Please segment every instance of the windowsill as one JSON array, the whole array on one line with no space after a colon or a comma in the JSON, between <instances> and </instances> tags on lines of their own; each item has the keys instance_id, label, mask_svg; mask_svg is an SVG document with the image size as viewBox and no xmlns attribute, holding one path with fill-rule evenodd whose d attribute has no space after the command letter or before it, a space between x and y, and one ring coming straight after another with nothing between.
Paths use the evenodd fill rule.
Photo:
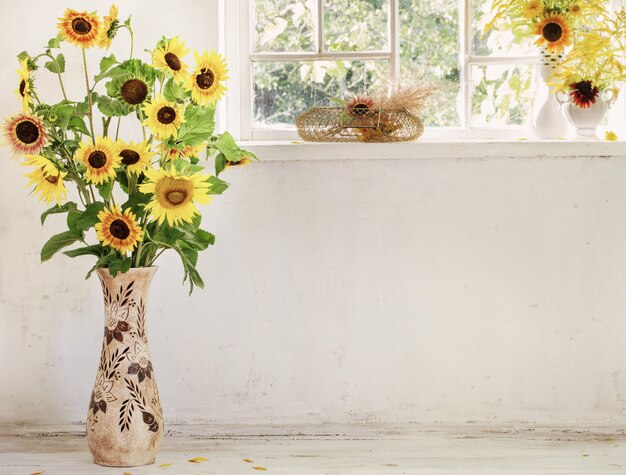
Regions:
<instances>
[{"instance_id":1,"label":"windowsill","mask_svg":"<svg viewBox=\"0 0 626 475\"><path fill-rule=\"evenodd\" d=\"M602 140L537 140L453 139L422 139L415 142L391 143L342 143L287 141L258 141L242 142L241 146L255 153L261 160L272 161L354 160L403 159L434 158L470 159L531 157L593 157L597 158L626 157L626 142L622 141L610 142Z\"/></svg>"}]
</instances>

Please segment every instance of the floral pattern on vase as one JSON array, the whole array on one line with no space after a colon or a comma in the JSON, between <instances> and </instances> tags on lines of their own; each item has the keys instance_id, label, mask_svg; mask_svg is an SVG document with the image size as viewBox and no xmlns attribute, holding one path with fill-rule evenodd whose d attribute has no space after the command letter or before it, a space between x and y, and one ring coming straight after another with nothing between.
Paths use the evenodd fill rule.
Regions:
<instances>
[{"instance_id":1,"label":"floral pattern on vase","mask_svg":"<svg viewBox=\"0 0 626 475\"><path fill-rule=\"evenodd\" d=\"M126 273L112 277L107 269L97 269L103 292L105 315L105 326L102 351L95 383L88 409L87 426L87 439L96 464L110 466L135 466L153 463L163 437L163 416L147 341L145 305L150 282L156 270L152 267L131 269Z\"/></svg>"}]
</instances>

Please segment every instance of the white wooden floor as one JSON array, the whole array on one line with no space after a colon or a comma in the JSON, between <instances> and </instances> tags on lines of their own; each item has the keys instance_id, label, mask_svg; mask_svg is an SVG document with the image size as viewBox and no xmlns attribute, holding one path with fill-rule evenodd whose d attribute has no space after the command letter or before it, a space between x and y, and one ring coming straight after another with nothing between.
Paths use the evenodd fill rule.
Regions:
<instances>
[{"instance_id":1,"label":"white wooden floor","mask_svg":"<svg viewBox=\"0 0 626 475\"><path fill-rule=\"evenodd\" d=\"M266 473L297 475L315 474L422 475L475 475L479 474L502 475L572 475L583 474L596 475L626 473L626 436L617 429L544 429L529 427L508 428L482 427L471 425L459 427L426 427L413 425L398 427L359 426L255 427L175 426L168 431L156 463L151 466L124 469L93 466L81 426L0 429L0 475L26 475L39 472L49 475L167 474L174 475L214 474L219 475ZM187 460L201 456L207 460L194 464Z\"/></svg>"}]
</instances>

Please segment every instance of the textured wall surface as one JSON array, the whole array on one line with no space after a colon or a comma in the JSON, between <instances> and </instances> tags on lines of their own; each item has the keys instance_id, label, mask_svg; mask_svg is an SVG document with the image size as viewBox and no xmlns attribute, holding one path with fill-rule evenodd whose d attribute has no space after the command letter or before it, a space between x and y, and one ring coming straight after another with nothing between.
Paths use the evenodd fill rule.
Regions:
<instances>
[{"instance_id":1,"label":"textured wall surface","mask_svg":"<svg viewBox=\"0 0 626 475\"><path fill-rule=\"evenodd\" d=\"M233 188L204 209L206 227L217 235L217 245L199 258L207 289L187 297L178 260L166 254L154 281L148 316L152 355L167 420L172 422L473 421L621 422L626 411L626 213L626 161L622 158L503 158L484 160L444 159L265 162L225 174ZM60 423L84 420L97 367L103 328L102 304L98 280L82 278L92 264L88 257L71 260L62 256L40 265L37 254L46 237L63 227L60 219L52 218L43 231L37 217L45 207L26 195L23 171L4 150L0 166L0 423ZM35 48L53 35L54 21L65 3L37 1L24 11L16 1L2 1L0 17L9 18L11 27L3 29L0 102L3 114L16 110L13 52ZM168 35L182 31L190 44L215 44L215 31L204 27L213 11L205 0L192 1L199 13L176 9L164 15L165 1L120 1L122 11L132 11L139 24L139 50L150 46L163 27ZM78 77L71 89L79 95L82 85Z\"/></svg>"}]
</instances>

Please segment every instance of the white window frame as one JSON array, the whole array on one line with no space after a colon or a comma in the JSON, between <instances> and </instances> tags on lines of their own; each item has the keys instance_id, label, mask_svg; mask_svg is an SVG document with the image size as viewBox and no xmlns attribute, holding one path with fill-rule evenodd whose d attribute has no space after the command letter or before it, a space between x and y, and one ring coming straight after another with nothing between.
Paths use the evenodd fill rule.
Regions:
<instances>
[{"instance_id":1,"label":"white window frame","mask_svg":"<svg viewBox=\"0 0 626 475\"><path fill-rule=\"evenodd\" d=\"M389 61L390 80L395 80L400 74L399 0L389 0L389 51L347 52L328 52L323 50L323 0L317 0L317 19L318 25L316 39L317 52L311 53L252 53L252 44L254 27L253 0L219 0L219 20L224 29L220 33L220 49L229 61L230 76L225 109L219 112L229 131L241 140L261 141L270 140L297 140L298 136L295 127L281 128L277 127L259 128L253 126L253 73L252 62L257 61L286 61L385 59ZM471 98L472 87L470 75L472 66L483 65L538 65L538 55L520 56L476 56L471 54L472 27L471 0L459 0L459 37L460 95L459 107L461 127L430 127L426 129L425 138L517 138L530 132L524 127L512 126L508 128L471 127Z\"/></svg>"}]
</instances>

